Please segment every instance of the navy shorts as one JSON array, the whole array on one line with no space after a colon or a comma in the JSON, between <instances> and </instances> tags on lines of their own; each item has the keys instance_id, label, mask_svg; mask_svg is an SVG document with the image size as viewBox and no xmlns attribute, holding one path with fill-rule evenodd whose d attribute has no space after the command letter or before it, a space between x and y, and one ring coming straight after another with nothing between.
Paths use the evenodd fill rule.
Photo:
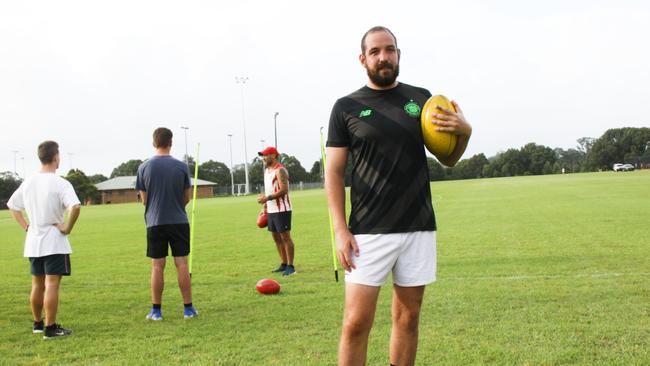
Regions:
<instances>
[{"instance_id":1,"label":"navy shorts","mask_svg":"<svg viewBox=\"0 0 650 366\"><path fill-rule=\"evenodd\" d=\"M286 211L284 212L272 213L268 213L268 230L272 232L285 232L291 230L291 217L292 211Z\"/></svg>"},{"instance_id":2,"label":"navy shorts","mask_svg":"<svg viewBox=\"0 0 650 366\"><path fill-rule=\"evenodd\" d=\"M33 276L54 275L62 275L67 276L71 275L71 267L69 254L56 254L40 257L29 257L30 265L30 271Z\"/></svg>"},{"instance_id":3,"label":"navy shorts","mask_svg":"<svg viewBox=\"0 0 650 366\"><path fill-rule=\"evenodd\" d=\"M147 228L147 256L156 259L168 257L168 248L171 246L172 256L177 257L181 257L189 255L190 251L190 245L189 241L190 233L190 229L189 224L169 224L165 225L160 225Z\"/></svg>"}]
</instances>

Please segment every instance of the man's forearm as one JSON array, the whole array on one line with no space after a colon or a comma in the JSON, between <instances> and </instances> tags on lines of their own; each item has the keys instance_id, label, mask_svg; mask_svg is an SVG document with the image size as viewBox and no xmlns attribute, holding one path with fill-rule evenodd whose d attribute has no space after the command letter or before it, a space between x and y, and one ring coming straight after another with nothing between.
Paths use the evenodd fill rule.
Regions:
<instances>
[{"instance_id":1,"label":"man's forearm","mask_svg":"<svg viewBox=\"0 0 650 366\"><path fill-rule=\"evenodd\" d=\"M326 191L334 228L335 232L342 229L347 229L347 226L345 218L345 193L344 178L342 175L338 175L334 173L326 173L325 184Z\"/></svg>"},{"instance_id":2,"label":"man's forearm","mask_svg":"<svg viewBox=\"0 0 650 366\"><path fill-rule=\"evenodd\" d=\"M22 211L18 211L10 210L11 214L20 226L21 226L26 232L29 226L29 225L24 218Z\"/></svg>"},{"instance_id":3,"label":"man's forearm","mask_svg":"<svg viewBox=\"0 0 650 366\"><path fill-rule=\"evenodd\" d=\"M274 193L267 196L266 197L267 201L278 199L284 197L288 192L288 190L286 189L282 189L277 192Z\"/></svg>"},{"instance_id":4,"label":"man's forearm","mask_svg":"<svg viewBox=\"0 0 650 366\"><path fill-rule=\"evenodd\" d=\"M72 230L80 214L80 205L76 205L72 207L71 208L68 217L68 221L66 225L66 232L70 233Z\"/></svg>"}]
</instances>

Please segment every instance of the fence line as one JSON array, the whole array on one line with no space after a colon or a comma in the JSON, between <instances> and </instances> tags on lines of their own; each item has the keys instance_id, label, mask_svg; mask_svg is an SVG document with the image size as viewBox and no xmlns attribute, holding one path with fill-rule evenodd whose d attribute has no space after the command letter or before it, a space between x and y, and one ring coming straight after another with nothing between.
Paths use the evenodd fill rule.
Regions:
<instances>
[{"instance_id":1,"label":"fence line","mask_svg":"<svg viewBox=\"0 0 650 366\"><path fill-rule=\"evenodd\" d=\"M302 190L319 189L323 188L323 182L311 182L307 183L303 182L299 182L297 183L289 183L289 190L292 191ZM214 196L228 196L232 195L232 186L223 186L221 187L215 187L213 191ZM264 192L264 185L259 185L251 184L251 194L259 194ZM237 189L235 189L235 193L237 196Z\"/></svg>"}]
</instances>

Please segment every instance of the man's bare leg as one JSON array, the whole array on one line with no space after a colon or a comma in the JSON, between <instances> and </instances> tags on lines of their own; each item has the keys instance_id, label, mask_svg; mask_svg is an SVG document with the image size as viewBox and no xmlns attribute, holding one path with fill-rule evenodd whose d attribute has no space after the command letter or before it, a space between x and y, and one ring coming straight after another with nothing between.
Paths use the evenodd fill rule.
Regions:
<instances>
[{"instance_id":1,"label":"man's bare leg","mask_svg":"<svg viewBox=\"0 0 650 366\"><path fill-rule=\"evenodd\" d=\"M58 309L59 297L59 288L62 275L45 275L44 310L45 308L45 325L53 325L56 321L56 317Z\"/></svg>"},{"instance_id":2,"label":"man's bare leg","mask_svg":"<svg viewBox=\"0 0 650 366\"><path fill-rule=\"evenodd\" d=\"M339 346L338 366L360 366L365 365L369 334L373 324L378 296L381 287L354 284L346 284L345 293L345 306L341 338Z\"/></svg>"},{"instance_id":3,"label":"man's bare leg","mask_svg":"<svg viewBox=\"0 0 650 366\"><path fill-rule=\"evenodd\" d=\"M411 366L415 364L418 342L418 332L420 311L424 292L425 286L409 287L401 287L395 284L393 288L392 313L392 329L390 345L390 359L392 364L402 366Z\"/></svg>"},{"instance_id":4,"label":"man's bare leg","mask_svg":"<svg viewBox=\"0 0 650 366\"><path fill-rule=\"evenodd\" d=\"M30 303L34 321L36 322L42 320L42 314L44 305L45 285L45 274L40 276L32 276L32 287L30 297Z\"/></svg>"}]
</instances>

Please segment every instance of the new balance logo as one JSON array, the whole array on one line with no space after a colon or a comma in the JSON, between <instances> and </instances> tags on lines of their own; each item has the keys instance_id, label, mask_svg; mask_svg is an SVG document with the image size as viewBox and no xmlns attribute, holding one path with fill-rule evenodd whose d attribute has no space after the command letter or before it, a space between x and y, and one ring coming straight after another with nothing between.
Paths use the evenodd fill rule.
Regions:
<instances>
[{"instance_id":1,"label":"new balance logo","mask_svg":"<svg viewBox=\"0 0 650 366\"><path fill-rule=\"evenodd\" d=\"M360 112L359 116L360 118L363 117L367 117L371 115L372 111L371 109L366 109L368 110L364 110Z\"/></svg>"}]
</instances>

